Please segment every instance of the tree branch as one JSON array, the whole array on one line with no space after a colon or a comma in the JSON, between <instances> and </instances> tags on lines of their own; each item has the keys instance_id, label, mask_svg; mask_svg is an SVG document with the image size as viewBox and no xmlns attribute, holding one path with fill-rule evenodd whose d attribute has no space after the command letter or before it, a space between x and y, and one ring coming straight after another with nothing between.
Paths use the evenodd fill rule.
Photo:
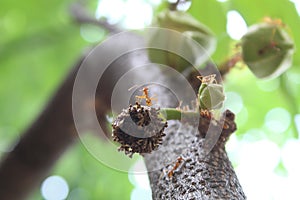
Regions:
<instances>
[{"instance_id":1,"label":"tree branch","mask_svg":"<svg viewBox=\"0 0 300 200\"><path fill-rule=\"evenodd\" d=\"M113 33L117 33L122 31L119 27L108 23L106 20L98 20L91 16L83 6L77 3L73 3L70 8L70 12L73 17L78 23L83 24L90 24L98 26L107 30L108 32Z\"/></svg>"}]
</instances>

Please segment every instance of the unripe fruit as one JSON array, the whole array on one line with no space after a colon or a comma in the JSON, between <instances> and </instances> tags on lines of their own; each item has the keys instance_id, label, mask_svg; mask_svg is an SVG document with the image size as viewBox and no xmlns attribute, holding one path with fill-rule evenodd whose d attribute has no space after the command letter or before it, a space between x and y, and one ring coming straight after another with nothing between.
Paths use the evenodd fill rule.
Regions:
<instances>
[{"instance_id":1,"label":"unripe fruit","mask_svg":"<svg viewBox=\"0 0 300 200\"><path fill-rule=\"evenodd\" d=\"M244 62L248 65L249 69L253 72L256 77L261 78L272 78L276 77L280 75L288 69L292 64L292 56L294 52L294 46L292 40L283 27L278 24L270 23L260 23L250 27L249 30L242 38L241 44L242 48L242 55Z\"/></svg>"},{"instance_id":2,"label":"unripe fruit","mask_svg":"<svg viewBox=\"0 0 300 200\"><path fill-rule=\"evenodd\" d=\"M225 97L222 85L216 83L215 75L211 75L203 77L198 77L202 83L201 84L198 91L198 101L200 109L210 110L219 109L222 107L225 99Z\"/></svg>"},{"instance_id":3,"label":"unripe fruit","mask_svg":"<svg viewBox=\"0 0 300 200\"><path fill-rule=\"evenodd\" d=\"M150 49L148 49L149 57L152 62L162 64L173 67L179 71L182 71L188 67L193 66L198 66L208 60L210 55L214 52L216 44L216 40L211 31L204 25L190 15L186 13L178 11L165 11L158 15L155 25L162 29L155 29L150 34L148 42Z\"/></svg>"},{"instance_id":4,"label":"unripe fruit","mask_svg":"<svg viewBox=\"0 0 300 200\"><path fill-rule=\"evenodd\" d=\"M223 105L224 99L225 101L225 96L223 92L223 86L219 84L213 84L215 83L211 84L201 84L201 85L199 89L199 94L198 98L200 107L202 109L212 110L215 109L220 109Z\"/></svg>"}]
</instances>

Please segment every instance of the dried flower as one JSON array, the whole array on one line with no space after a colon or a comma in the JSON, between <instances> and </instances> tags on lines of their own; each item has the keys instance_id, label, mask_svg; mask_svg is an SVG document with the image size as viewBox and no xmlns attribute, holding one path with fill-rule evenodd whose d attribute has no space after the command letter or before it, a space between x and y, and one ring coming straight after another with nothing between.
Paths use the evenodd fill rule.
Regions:
<instances>
[{"instance_id":1,"label":"dried flower","mask_svg":"<svg viewBox=\"0 0 300 200\"><path fill-rule=\"evenodd\" d=\"M118 116L112 125L113 129L113 133L112 134L113 140L121 144L118 150L123 151L131 158L134 153L138 153L142 154L145 153L149 153L157 149L160 144L162 143L162 139L165 135L164 130L167 126L167 122L164 122L162 118L159 115L159 109L141 105L138 102L134 105L130 105L128 109L124 109Z\"/></svg>"}]
</instances>

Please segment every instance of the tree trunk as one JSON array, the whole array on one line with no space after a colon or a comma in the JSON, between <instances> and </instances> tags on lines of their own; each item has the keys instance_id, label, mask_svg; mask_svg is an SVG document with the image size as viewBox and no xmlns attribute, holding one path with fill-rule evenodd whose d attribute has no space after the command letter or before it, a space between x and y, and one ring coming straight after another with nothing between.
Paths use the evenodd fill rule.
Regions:
<instances>
[{"instance_id":1,"label":"tree trunk","mask_svg":"<svg viewBox=\"0 0 300 200\"><path fill-rule=\"evenodd\" d=\"M199 128L186 124L182 124L178 121L172 121L166 131L166 137L162 145L159 150L149 155L145 156L146 165L149 172L149 176L152 190L152 195L153 199L166 199L199 200L214 199L231 200L235 199L239 200L246 199L245 195L225 151L225 143L232 132L236 129L234 121L234 115L230 111L226 111L225 125L219 138L212 150L207 152L205 148L205 133L210 120L201 117ZM212 127L217 131L218 127Z\"/></svg>"},{"instance_id":2,"label":"tree trunk","mask_svg":"<svg viewBox=\"0 0 300 200\"><path fill-rule=\"evenodd\" d=\"M40 182L61 154L73 143L77 136L72 117L72 89L76 73L82 61L81 59L76 65L71 73L56 93L54 97L50 102L46 108L38 118L24 134L23 132L21 139L13 150L7 154L1 162L0 169L0 199L11 200L25 199L29 194Z\"/></svg>"},{"instance_id":3,"label":"tree trunk","mask_svg":"<svg viewBox=\"0 0 300 200\"><path fill-rule=\"evenodd\" d=\"M193 199L189 195L193 195L194 199L208 199L212 197L215 199L245 199L243 192L224 150L224 145L219 145L205 157L200 159L202 139L196 134L197 130L192 129L187 125L182 125L177 122L167 129L168 133L164 144L161 149L167 149L164 152L158 151L152 154L145 156L147 168L150 169L149 175L154 199ZM53 99L37 120L33 124L23 135L21 139L12 152L8 153L1 162L0 167L0 199L7 199L12 200L25 199L30 193L46 176L49 171L59 157L74 141L77 137L72 112L72 94L75 77L82 60L76 64L76 66L68 78L62 85L55 95ZM104 127L106 111L110 109L111 101L112 89L118 80L127 72L137 66L143 66L149 63L146 50L141 49L143 41L138 37L131 34L127 34L110 44L105 49L105 53L97 54L89 63L95 67L107 67L103 64L110 55L121 49L138 49L119 58L116 62L110 63L110 69L105 72L102 78L102 86L98 85L97 93L95 97L97 113L100 123ZM149 71L143 73L147 76L140 76L140 74L132 74L132 79L142 80L140 79L148 80L152 77L161 78L168 78L167 76L161 75L157 75L157 68L149 69ZM175 169L173 175L169 177L168 172L175 164L178 155L182 156L183 160L179 167ZM166 163L163 155L170 157L169 163ZM180 134L175 132L180 125ZM128 85L123 93L128 93ZM176 81L171 79L169 82ZM162 95L166 93L161 91Z\"/></svg>"}]
</instances>

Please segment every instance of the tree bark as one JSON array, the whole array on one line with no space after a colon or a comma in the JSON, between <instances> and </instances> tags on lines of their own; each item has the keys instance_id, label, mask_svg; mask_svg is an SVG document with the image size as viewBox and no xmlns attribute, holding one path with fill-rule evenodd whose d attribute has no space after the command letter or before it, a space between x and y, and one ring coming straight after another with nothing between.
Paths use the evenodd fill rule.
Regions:
<instances>
[{"instance_id":1,"label":"tree bark","mask_svg":"<svg viewBox=\"0 0 300 200\"><path fill-rule=\"evenodd\" d=\"M217 142L211 151L207 152L205 148L205 133L211 120L201 116L200 123L198 128L185 123L183 124L178 121L172 121L169 128L166 129L166 137L162 145L161 150L145 156L146 165L148 170L152 191L152 197L156 200L166 199L199 200L217 199L224 200L231 200L235 199L239 200L246 199L245 195L240 184L225 150L225 143L230 135L236 128L234 121L234 115L229 111L225 111L225 125ZM219 124L212 128L217 131ZM160 163L167 163L163 165Z\"/></svg>"}]
</instances>

